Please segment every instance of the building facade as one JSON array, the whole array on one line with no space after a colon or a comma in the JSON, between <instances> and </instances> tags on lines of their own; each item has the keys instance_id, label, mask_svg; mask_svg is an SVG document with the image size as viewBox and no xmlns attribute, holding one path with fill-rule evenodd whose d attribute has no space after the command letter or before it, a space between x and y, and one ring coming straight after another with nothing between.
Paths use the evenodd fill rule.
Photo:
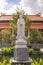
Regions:
<instances>
[{"instance_id":1,"label":"building facade","mask_svg":"<svg viewBox=\"0 0 43 65\"><path fill-rule=\"evenodd\" d=\"M39 15L28 15L28 19L29 17L32 21L32 25L31 23L30 29L39 29L42 33L43 36L43 17L42 17ZM13 20L12 17L12 15L1 15L0 18L0 31L4 29L11 29L10 22L8 21Z\"/></svg>"}]
</instances>

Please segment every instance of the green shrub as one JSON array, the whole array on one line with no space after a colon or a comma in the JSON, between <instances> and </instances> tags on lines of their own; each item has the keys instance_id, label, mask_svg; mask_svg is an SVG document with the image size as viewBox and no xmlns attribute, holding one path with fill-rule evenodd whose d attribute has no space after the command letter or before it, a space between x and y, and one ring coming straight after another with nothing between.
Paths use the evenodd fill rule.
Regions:
<instances>
[{"instance_id":1,"label":"green shrub","mask_svg":"<svg viewBox=\"0 0 43 65\"><path fill-rule=\"evenodd\" d=\"M33 54L37 53L36 52L33 48L29 48L29 52Z\"/></svg>"},{"instance_id":2,"label":"green shrub","mask_svg":"<svg viewBox=\"0 0 43 65\"><path fill-rule=\"evenodd\" d=\"M35 58L35 59L40 57L42 56L38 54L42 54L40 52L32 48L27 49L29 50L29 55L31 58Z\"/></svg>"},{"instance_id":3,"label":"green shrub","mask_svg":"<svg viewBox=\"0 0 43 65\"><path fill-rule=\"evenodd\" d=\"M33 60L33 61L32 65L43 65L43 59L41 58L38 60Z\"/></svg>"},{"instance_id":4,"label":"green shrub","mask_svg":"<svg viewBox=\"0 0 43 65\"><path fill-rule=\"evenodd\" d=\"M7 61L7 60L2 61L4 62L0 62L0 65L12 65L12 63L8 62Z\"/></svg>"},{"instance_id":5,"label":"green shrub","mask_svg":"<svg viewBox=\"0 0 43 65\"><path fill-rule=\"evenodd\" d=\"M9 63L10 57L8 56L5 57L4 55L2 60L1 58L0 65L12 65L12 63L10 61Z\"/></svg>"},{"instance_id":6,"label":"green shrub","mask_svg":"<svg viewBox=\"0 0 43 65\"><path fill-rule=\"evenodd\" d=\"M8 48L6 47L2 49L2 54L6 55L13 54L13 49L16 47L14 46Z\"/></svg>"}]
</instances>

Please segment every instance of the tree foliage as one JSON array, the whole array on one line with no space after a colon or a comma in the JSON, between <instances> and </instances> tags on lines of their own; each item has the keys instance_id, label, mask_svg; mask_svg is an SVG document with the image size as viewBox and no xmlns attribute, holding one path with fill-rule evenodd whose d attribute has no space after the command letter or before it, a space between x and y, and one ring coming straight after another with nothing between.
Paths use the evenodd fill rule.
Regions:
<instances>
[{"instance_id":1,"label":"tree foliage","mask_svg":"<svg viewBox=\"0 0 43 65\"><path fill-rule=\"evenodd\" d=\"M16 34L17 30L17 21L19 17L20 12L22 14L26 24L26 28L25 26L26 29L25 29L27 32L31 24L31 18L30 20L26 14L25 16L25 12L22 8L21 11L18 7L15 14L14 13L12 18L14 19L10 21L10 24L15 34Z\"/></svg>"},{"instance_id":2,"label":"tree foliage","mask_svg":"<svg viewBox=\"0 0 43 65\"><path fill-rule=\"evenodd\" d=\"M43 65L43 59L41 58L38 60L33 60L33 61L32 65Z\"/></svg>"}]
</instances>

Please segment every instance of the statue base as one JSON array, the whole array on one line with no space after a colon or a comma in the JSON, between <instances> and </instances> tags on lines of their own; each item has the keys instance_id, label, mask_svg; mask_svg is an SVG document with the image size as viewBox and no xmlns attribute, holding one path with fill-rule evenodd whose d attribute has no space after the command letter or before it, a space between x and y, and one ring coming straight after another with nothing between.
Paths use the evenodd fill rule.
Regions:
<instances>
[{"instance_id":1,"label":"statue base","mask_svg":"<svg viewBox=\"0 0 43 65\"><path fill-rule=\"evenodd\" d=\"M20 48L15 48L14 51L14 58L15 60L24 61L28 60L29 56L29 53L27 48L22 48L18 47Z\"/></svg>"},{"instance_id":2,"label":"statue base","mask_svg":"<svg viewBox=\"0 0 43 65\"><path fill-rule=\"evenodd\" d=\"M16 61L13 57L12 59L11 57L10 62L12 62L12 65L23 65L21 64L26 65L31 65L32 61L32 59L30 58L26 61Z\"/></svg>"},{"instance_id":3,"label":"statue base","mask_svg":"<svg viewBox=\"0 0 43 65\"><path fill-rule=\"evenodd\" d=\"M14 55L14 59L20 61L24 61L28 60L29 56L28 48L27 48L26 44L27 44L26 40L22 38L23 39L17 39L15 43Z\"/></svg>"}]
</instances>

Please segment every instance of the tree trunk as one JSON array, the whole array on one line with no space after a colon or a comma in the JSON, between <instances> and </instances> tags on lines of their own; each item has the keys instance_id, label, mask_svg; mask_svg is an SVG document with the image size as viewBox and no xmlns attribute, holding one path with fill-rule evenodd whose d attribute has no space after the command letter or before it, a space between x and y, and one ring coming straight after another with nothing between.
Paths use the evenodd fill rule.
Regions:
<instances>
[{"instance_id":1,"label":"tree trunk","mask_svg":"<svg viewBox=\"0 0 43 65\"><path fill-rule=\"evenodd\" d=\"M28 28L28 38L30 35L30 30Z\"/></svg>"},{"instance_id":2,"label":"tree trunk","mask_svg":"<svg viewBox=\"0 0 43 65\"><path fill-rule=\"evenodd\" d=\"M14 30L12 28L12 35L14 35ZM11 43L14 44L14 40L12 40Z\"/></svg>"},{"instance_id":3,"label":"tree trunk","mask_svg":"<svg viewBox=\"0 0 43 65\"><path fill-rule=\"evenodd\" d=\"M28 28L28 37L30 37L30 30ZM30 44L30 40L28 43Z\"/></svg>"}]
</instances>

